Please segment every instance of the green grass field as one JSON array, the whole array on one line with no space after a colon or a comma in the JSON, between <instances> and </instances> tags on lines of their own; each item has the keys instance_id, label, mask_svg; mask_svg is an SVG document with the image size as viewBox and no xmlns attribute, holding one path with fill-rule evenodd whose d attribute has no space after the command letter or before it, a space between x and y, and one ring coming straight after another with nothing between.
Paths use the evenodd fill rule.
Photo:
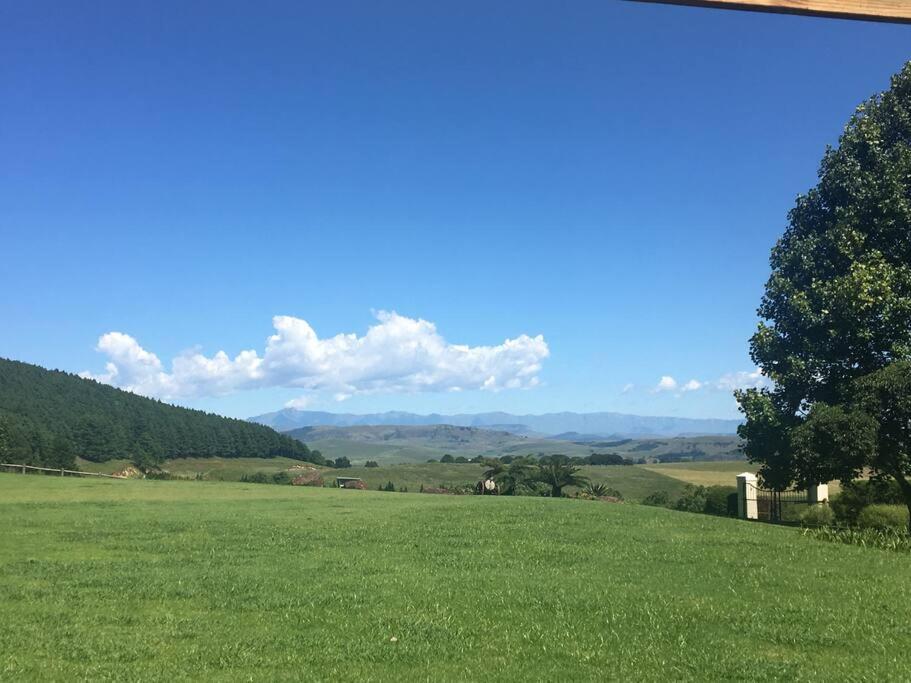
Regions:
<instances>
[{"instance_id":1,"label":"green grass field","mask_svg":"<svg viewBox=\"0 0 911 683\"><path fill-rule=\"evenodd\" d=\"M721 485L734 486L736 482L736 475L745 472L756 472L756 466L744 461L709 461L705 462L689 462L648 465L638 466L644 469L689 483L707 486L712 485Z\"/></svg>"},{"instance_id":2,"label":"green grass field","mask_svg":"<svg viewBox=\"0 0 911 683\"><path fill-rule=\"evenodd\" d=\"M321 468L325 482L332 482L336 476L362 478L371 490L392 481L397 488L405 487L411 492L418 491L422 484L426 487L446 487L477 483L486 468L475 464L420 463L410 464L383 465L377 468L355 467L340 469ZM200 473L206 480L229 481L240 481L243 475L258 472L272 474L294 467L309 464L285 458L238 458L230 459L210 458L168 460L163 467L178 477L193 478ZM590 466L582 468L584 474L596 482L603 482L619 490L627 500L639 500L656 490L665 490L674 497L683 489L684 481L641 466ZM120 460L96 463L79 459L78 468L83 471L109 473L121 470L130 464Z\"/></svg>"},{"instance_id":3,"label":"green grass field","mask_svg":"<svg viewBox=\"0 0 911 683\"><path fill-rule=\"evenodd\" d=\"M743 472L756 472L758 466L744 461L708 461L706 462L689 462L646 465L638 466L651 472L679 480L683 482L706 486L716 485L735 486L737 475ZM828 483L830 496L840 491L840 484L837 480Z\"/></svg>"},{"instance_id":4,"label":"green grass field","mask_svg":"<svg viewBox=\"0 0 911 683\"><path fill-rule=\"evenodd\" d=\"M752 679L907 680L911 675L911 571L907 555L811 540L795 530L627 504L620 505L564 499L432 496L213 482L116 481L0 474L0 679L85 680L460 680L486 678L505 680L715 680Z\"/></svg>"}]
</instances>

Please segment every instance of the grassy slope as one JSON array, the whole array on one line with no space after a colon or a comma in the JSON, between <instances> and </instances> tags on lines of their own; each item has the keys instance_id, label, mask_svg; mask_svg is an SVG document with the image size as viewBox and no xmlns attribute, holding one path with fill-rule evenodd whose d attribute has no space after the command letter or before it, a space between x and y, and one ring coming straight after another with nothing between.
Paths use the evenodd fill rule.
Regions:
<instances>
[{"instance_id":1,"label":"grassy slope","mask_svg":"<svg viewBox=\"0 0 911 683\"><path fill-rule=\"evenodd\" d=\"M475 484L481 477L485 468L472 464L436 464L398 465L375 468L354 467L341 470L326 470L324 477L328 479L337 476L361 477L372 490L391 480L399 488L406 486L410 492L419 490L420 486L445 487L466 483ZM584 474L593 481L605 483L621 491L626 499L638 500L656 490L664 490L673 495L682 490L684 484L678 480L637 467L629 466L582 467Z\"/></svg>"},{"instance_id":2,"label":"grassy slope","mask_svg":"<svg viewBox=\"0 0 911 683\"><path fill-rule=\"evenodd\" d=\"M755 472L756 466L744 461L717 461L715 462L696 462L674 463L640 466L647 470L690 483L702 485L725 485L732 486L736 485L736 475L746 471Z\"/></svg>"},{"instance_id":3,"label":"grassy slope","mask_svg":"<svg viewBox=\"0 0 911 683\"><path fill-rule=\"evenodd\" d=\"M422 484L426 487L448 486L477 483L485 468L474 464L421 463L389 465L376 468L356 467L341 469L322 469L324 480L330 482L337 476L362 478L372 490L390 481L398 488L406 487L411 492L418 491ZM306 463L284 458L259 459L254 458L220 459L216 458L194 458L168 461L165 466L172 474L190 479L200 472L206 480L239 481L243 475L255 472L275 473L296 466L310 466ZM639 500L653 491L664 490L675 496L684 486L684 481L638 466L598 466L582 468L584 474L596 482L602 482L620 490L626 499ZM79 470L108 473L124 469L129 463L125 461L111 461L104 463L79 461Z\"/></svg>"},{"instance_id":4,"label":"grassy slope","mask_svg":"<svg viewBox=\"0 0 911 683\"><path fill-rule=\"evenodd\" d=\"M440 459L444 454L461 455L472 457L479 455L522 455L544 453L548 454L557 453L584 457L589 455L595 450L585 445L539 439L531 440L516 437L515 441L494 447L484 443L465 445L432 446L423 444L418 440L391 440L385 443L375 443L344 439L324 439L308 441L307 445L313 449L318 450L327 458L335 459L342 456L348 457L353 463L363 464L367 460L374 460L381 464L410 463L425 463L430 459Z\"/></svg>"},{"instance_id":5,"label":"grassy slope","mask_svg":"<svg viewBox=\"0 0 911 683\"><path fill-rule=\"evenodd\" d=\"M446 453L471 457L478 455L516 455L561 453L565 455L585 457L594 452L613 452L635 460L642 457L661 458L671 454L700 458L742 458L738 450L739 440L735 437L721 436L626 440L587 443L516 436L482 430L463 430L455 435L466 437L464 441L448 443L441 439L422 438L419 430L429 430L433 427L416 427L363 426L348 428L322 428L318 433L292 432L304 440L308 446L319 451L328 458L347 457L354 463L363 464L367 460L374 460L381 464L408 463L422 463L432 458L439 459ZM379 435L396 429L403 430L407 436L409 428L415 434L404 438L368 439L369 434Z\"/></svg>"},{"instance_id":6,"label":"grassy slope","mask_svg":"<svg viewBox=\"0 0 911 683\"><path fill-rule=\"evenodd\" d=\"M717 461L713 462L698 462L674 463L640 466L654 473L677 479L683 482L707 486L714 485L736 486L736 475L745 472L756 472L757 465L742 461ZM829 484L829 492L832 496L840 490L840 483L832 480Z\"/></svg>"},{"instance_id":7,"label":"grassy slope","mask_svg":"<svg viewBox=\"0 0 911 683\"><path fill-rule=\"evenodd\" d=\"M0 677L10 679L229 680L371 679L569 679L692 680L750 678L907 679L911 674L911 584L905 555L813 541L790 529L635 506L552 499L427 496L218 483L88 480L0 474L0 613Z\"/></svg>"}]
</instances>

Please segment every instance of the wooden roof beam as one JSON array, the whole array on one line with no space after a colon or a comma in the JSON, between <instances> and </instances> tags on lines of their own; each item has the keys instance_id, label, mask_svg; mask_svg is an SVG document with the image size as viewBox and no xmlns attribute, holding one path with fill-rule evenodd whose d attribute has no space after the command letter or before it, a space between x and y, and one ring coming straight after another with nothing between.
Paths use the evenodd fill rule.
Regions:
<instances>
[{"instance_id":1,"label":"wooden roof beam","mask_svg":"<svg viewBox=\"0 0 911 683\"><path fill-rule=\"evenodd\" d=\"M899 23L911 23L911 0L634 0L634 1L702 7L792 14Z\"/></svg>"}]
</instances>

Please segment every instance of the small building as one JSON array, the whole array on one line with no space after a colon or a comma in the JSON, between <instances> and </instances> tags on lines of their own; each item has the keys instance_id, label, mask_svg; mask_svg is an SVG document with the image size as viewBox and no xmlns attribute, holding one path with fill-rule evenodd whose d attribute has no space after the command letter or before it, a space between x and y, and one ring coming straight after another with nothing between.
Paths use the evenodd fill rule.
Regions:
<instances>
[{"instance_id":1,"label":"small building","mask_svg":"<svg viewBox=\"0 0 911 683\"><path fill-rule=\"evenodd\" d=\"M362 479L354 477L336 477L335 484L337 488L354 489L358 489L363 490L367 489L367 486Z\"/></svg>"}]
</instances>

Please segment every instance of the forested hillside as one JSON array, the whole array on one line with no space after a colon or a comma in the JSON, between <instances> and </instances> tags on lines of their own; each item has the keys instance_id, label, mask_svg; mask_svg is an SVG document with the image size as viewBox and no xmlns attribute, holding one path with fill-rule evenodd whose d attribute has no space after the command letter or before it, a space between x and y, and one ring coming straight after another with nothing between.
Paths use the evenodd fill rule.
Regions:
<instances>
[{"instance_id":1,"label":"forested hillside","mask_svg":"<svg viewBox=\"0 0 911 683\"><path fill-rule=\"evenodd\" d=\"M317 462L323 460L318 452L312 452L302 443L261 425L170 405L59 371L52 371L22 362L0 359L0 461L70 467L77 456L96 461L124 458L149 461L181 457L286 457Z\"/></svg>"}]
</instances>

